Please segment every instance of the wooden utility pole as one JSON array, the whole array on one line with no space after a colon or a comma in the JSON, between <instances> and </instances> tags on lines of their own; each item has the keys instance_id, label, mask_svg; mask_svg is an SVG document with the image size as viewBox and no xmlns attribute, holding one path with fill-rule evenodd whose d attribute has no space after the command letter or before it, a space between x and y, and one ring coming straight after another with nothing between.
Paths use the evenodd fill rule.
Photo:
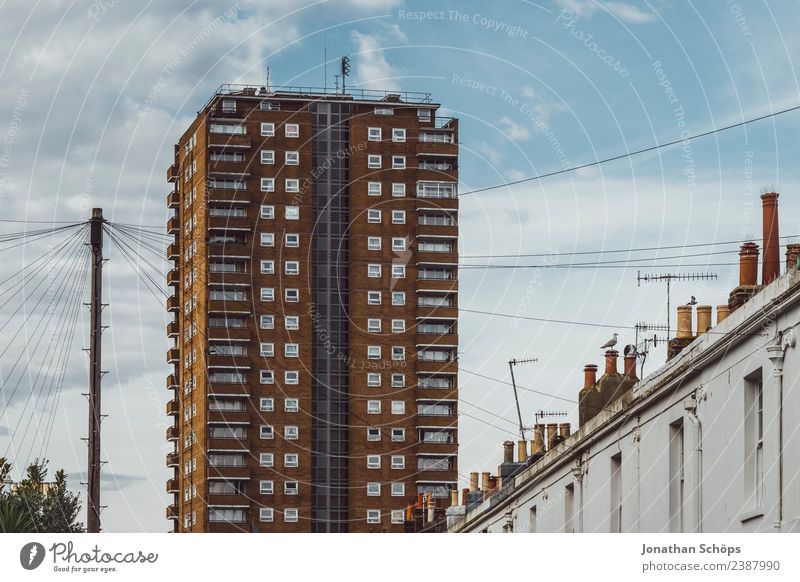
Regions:
<instances>
[{"instance_id":1,"label":"wooden utility pole","mask_svg":"<svg viewBox=\"0 0 800 582\"><path fill-rule=\"evenodd\" d=\"M88 443L87 532L97 534L100 530L100 513L101 423L102 419L101 408L101 390L102 370L101 366L102 302L103 227L104 223L102 209L94 207L90 221L90 242L92 258L90 313L90 340L89 357L90 361L89 384L89 422Z\"/></svg>"}]
</instances>

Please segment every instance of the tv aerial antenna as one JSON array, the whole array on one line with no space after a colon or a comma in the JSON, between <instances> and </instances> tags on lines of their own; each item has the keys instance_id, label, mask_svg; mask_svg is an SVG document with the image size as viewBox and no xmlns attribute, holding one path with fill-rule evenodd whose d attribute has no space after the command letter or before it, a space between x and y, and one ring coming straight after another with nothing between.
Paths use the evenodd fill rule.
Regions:
<instances>
[{"instance_id":1,"label":"tv aerial antenna","mask_svg":"<svg viewBox=\"0 0 800 582\"><path fill-rule=\"evenodd\" d=\"M642 282L648 283L661 282L666 282L667 310L667 330L669 333L670 327L670 299L671 281L677 281L715 280L718 278L717 273L689 273L677 274L673 273L665 274L648 274L642 275L640 271L637 271L637 286L641 286Z\"/></svg>"},{"instance_id":2,"label":"tv aerial antenna","mask_svg":"<svg viewBox=\"0 0 800 582\"><path fill-rule=\"evenodd\" d=\"M525 430L522 419L518 395L514 373L514 366L530 363L537 363L539 359L535 358L521 359L519 360L515 358L508 362L510 370L512 383L519 422L519 427L521 438L524 442L526 439L525 434Z\"/></svg>"}]
</instances>

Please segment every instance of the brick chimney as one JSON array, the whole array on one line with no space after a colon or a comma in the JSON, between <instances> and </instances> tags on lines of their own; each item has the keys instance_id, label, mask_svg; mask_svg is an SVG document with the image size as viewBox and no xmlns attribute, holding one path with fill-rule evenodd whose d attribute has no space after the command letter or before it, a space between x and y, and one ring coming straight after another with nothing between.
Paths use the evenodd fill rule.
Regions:
<instances>
[{"instance_id":1,"label":"brick chimney","mask_svg":"<svg viewBox=\"0 0 800 582\"><path fill-rule=\"evenodd\" d=\"M543 425L537 423L534 427L534 435L531 447L531 457L533 458L534 462L544 455L545 451L544 442L544 436Z\"/></svg>"},{"instance_id":2,"label":"brick chimney","mask_svg":"<svg viewBox=\"0 0 800 582\"><path fill-rule=\"evenodd\" d=\"M671 359L678 355L680 352L694 340L692 325L692 305L681 305L677 307L677 328L675 337L669 340L667 351L667 360Z\"/></svg>"},{"instance_id":3,"label":"brick chimney","mask_svg":"<svg viewBox=\"0 0 800 582\"><path fill-rule=\"evenodd\" d=\"M752 242L748 242L741 245L739 253L740 265L740 270L739 285L731 291L729 296L728 305L730 312L733 312L747 301L761 289L758 283L758 271L759 249L758 245Z\"/></svg>"},{"instance_id":4,"label":"brick chimney","mask_svg":"<svg viewBox=\"0 0 800 582\"><path fill-rule=\"evenodd\" d=\"M587 364L584 368L584 389L589 389L596 383L597 375L597 365L591 364Z\"/></svg>"},{"instance_id":5,"label":"brick chimney","mask_svg":"<svg viewBox=\"0 0 800 582\"><path fill-rule=\"evenodd\" d=\"M779 194L774 192L770 192L761 195L763 216L762 220L763 234L763 246L762 285L766 285L776 279L780 274L780 255L778 201Z\"/></svg>"},{"instance_id":6,"label":"brick chimney","mask_svg":"<svg viewBox=\"0 0 800 582\"><path fill-rule=\"evenodd\" d=\"M503 463L513 463L514 451L514 445L513 441L508 440L503 443Z\"/></svg>"},{"instance_id":7,"label":"brick chimney","mask_svg":"<svg viewBox=\"0 0 800 582\"><path fill-rule=\"evenodd\" d=\"M624 356L624 375L630 378L638 380L636 373L636 355L634 351Z\"/></svg>"},{"instance_id":8,"label":"brick chimney","mask_svg":"<svg viewBox=\"0 0 800 582\"><path fill-rule=\"evenodd\" d=\"M800 244L796 243L791 243L787 245L786 254L786 271L797 270L797 261L800 254Z\"/></svg>"}]
</instances>

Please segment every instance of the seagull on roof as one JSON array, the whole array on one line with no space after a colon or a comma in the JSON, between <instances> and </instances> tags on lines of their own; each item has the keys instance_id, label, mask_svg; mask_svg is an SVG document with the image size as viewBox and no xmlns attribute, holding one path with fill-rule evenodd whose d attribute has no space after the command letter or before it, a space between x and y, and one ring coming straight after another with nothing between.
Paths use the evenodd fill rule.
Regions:
<instances>
[{"instance_id":1,"label":"seagull on roof","mask_svg":"<svg viewBox=\"0 0 800 582\"><path fill-rule=\"evenodd\" d=\"M614 333L612 338L606 342L606 343L601 346L601 349L611 348L615 346L617 344L618 340L618 333Z\"/></svg>"},{"instance_id":2,"label":"seagull on roof","mask_svg":"<svg viewBox=\"0 0 800 582\"><path fill-rule=\"evenodd\" d=\"M685 305L693 306L697 304L696 298L695 296L691 296L690 301Z\"/></svg>"}]
</instances>

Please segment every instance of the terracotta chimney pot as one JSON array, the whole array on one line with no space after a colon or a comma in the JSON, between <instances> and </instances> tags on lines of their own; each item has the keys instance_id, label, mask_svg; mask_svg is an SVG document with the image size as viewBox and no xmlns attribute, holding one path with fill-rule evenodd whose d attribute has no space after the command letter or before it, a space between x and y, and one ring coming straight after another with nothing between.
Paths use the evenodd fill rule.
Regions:
<instances>
[{"instance_id":1,"label":"terracotta chimney pot","mask_svg":"<svg viewBox=\"0 0 800 582\"><path fill-rule=\"evenodd\" d=\"M717 324L722 323L730 314L730 307L727 305L718 305L717 308Z\"/></svg>"},{"instance_id":2,"label":"terracotta chimney pot","mask_svg":"<svg viewBox=\"0 0 800 582\"><path fill-rule=\"evenodd\" d=\"M741 245L739 253L740 261L740 275L739 286L753 286L757 285L758 273L758 264L759 248L757 244L750 242Z\"/></svg>"},{"instance_id":3,"label":"terracotta chimney pot","mask_svg":"<svg viewBox=\"0 0 800 582\"><path fill-rule=\"evenodd\" d=\"M618 374L617 367L617 360L619 353L615 350L607 350L605 353L605 360L606 364L605 373L607 375L614 375Z\"/></svg>"},{"instance_id":4,"label":"terracotta chimney pot","mask_svg":"<svg viewBox=\"0 0 800 582\"><path fill-rule=\"evenodd\" d=\"M697 305L697 328L696 335L700 335L706 333L711 327L711 316L712 306L708 305Z\"/></svg>"},{"instance_id":5,"label":"terracotta chimney pot","mask_svg":"<svg viewBox=\"0 0 800 582\"><path fill-rule=\"evenodd\" d=\"M692 338L692 305L680 305L677 309L678 313L677 320L677 329L676 338Z\"/></svg>"},{"instance_id":6,"label":"terracotta chimney pot","mask_svg":"<svg viewBox=\"0 0 800 582\"><path fill-rule=\"evenodd\" d=\"M776 279L780 274L780 255L778 201L779 194L774 192L771 192L761 195L763 216L762 222L763 232L763 252L762 275L762 285L766 285Z\"/></svg>"}]
</instances>

